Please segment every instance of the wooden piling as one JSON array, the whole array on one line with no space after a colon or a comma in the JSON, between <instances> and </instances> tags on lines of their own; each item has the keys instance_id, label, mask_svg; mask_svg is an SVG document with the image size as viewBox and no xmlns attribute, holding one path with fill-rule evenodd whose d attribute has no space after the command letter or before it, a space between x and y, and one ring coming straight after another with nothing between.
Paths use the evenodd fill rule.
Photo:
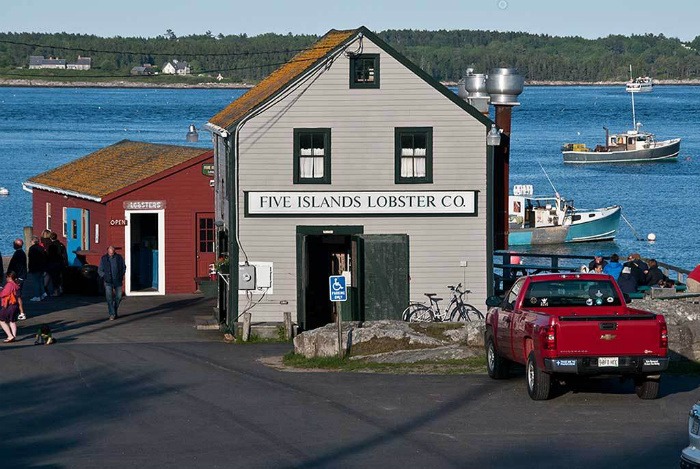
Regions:
<instances>
[{"instance_id":1,"label":"wooden piling","mask_svg":"<svg viewBox=\"0 0 700 469\"><path fill-rule=\"evenodd\" d=\"M244 313L243 316L243 324L242 337L242 341L245 342L249 341L251 332L251 313Z\"/></svg>"},{"instance_id":2,"label":"wooden piling","mask_svg":"<svg viewBox=\"0 0 700 469\"><path fill-rule=\"evenodd\" d=\"M285 339L290 341L293 337L293 330L292 325L291 312L284 312L284 317Z\"/></svg>"}]
</instances>

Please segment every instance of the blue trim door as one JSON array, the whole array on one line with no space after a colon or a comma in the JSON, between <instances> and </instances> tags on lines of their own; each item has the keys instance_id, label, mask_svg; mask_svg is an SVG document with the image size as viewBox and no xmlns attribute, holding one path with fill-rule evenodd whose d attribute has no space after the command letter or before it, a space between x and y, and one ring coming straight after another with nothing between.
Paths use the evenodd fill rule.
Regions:
<instances>
[{"instance_id":1,"label":"blue trim door","mask_svg":"<svg viewBox=\"0 0 700 469\"><path fill-rule=\"evenodd\" d=\"M75 252L86 249L84 242L88 234L86 231L88 224L89 211L78 208L66 208L66 225L65 229L67 241L66 246L68 262L69 265L82 265Z\"/></svg>"}]
</instances>

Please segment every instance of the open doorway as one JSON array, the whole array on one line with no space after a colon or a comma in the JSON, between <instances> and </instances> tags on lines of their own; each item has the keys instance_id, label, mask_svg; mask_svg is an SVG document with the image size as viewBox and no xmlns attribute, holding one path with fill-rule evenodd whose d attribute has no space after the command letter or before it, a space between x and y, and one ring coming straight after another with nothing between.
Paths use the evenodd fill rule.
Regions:
<instances>
[{"instance_id":1,"label":"open doorway","mask_svg":"<svg viewBox=\"0 0 700 469\"><path fill-rule=\"evenodd\" d=\"M159 211L140 211L126 212L127 223L125 241L126 246L125 259L127 264L126 283L127 294L142 295L165 294L164 269L165 262L164 255L164 211Z\"/></svg>"},{"instance_id":2,"label":"open doorway","mask_svg":"<svg viewBox=\"0 0 700 469\"><path fill-rule=\"evenodd\" d=\"M303 330L313 329L334 322L339 314L344 321L358 319L357 286L357 239L353 234L362 232L362 227L335 227L298 227L297 251L298 289L297 299L298 303L298 323ZM330 275L343 275L347 276L348 294L348 302L330 302L328 284Z\"/></svg>"}]
</instances>

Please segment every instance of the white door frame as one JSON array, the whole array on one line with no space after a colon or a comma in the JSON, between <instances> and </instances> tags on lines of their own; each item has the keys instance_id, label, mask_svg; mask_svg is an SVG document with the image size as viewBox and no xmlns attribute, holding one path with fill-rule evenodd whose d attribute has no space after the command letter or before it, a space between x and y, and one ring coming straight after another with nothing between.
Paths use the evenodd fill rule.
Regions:
<instances>
[{"instance_id":1,"label":"white door frame","mask_svg":"<svg viewBox=\"0 0 700 469\"><path fill-rule=\"evenodd\" d=\"M165 295L165 213L165 209L158 210L125 210L125 219L127 224L125 227L125 260L127 267L127 271L125 277L125 294L133 296L144 296ZM159 253L158 260L158 291L132 291L131 288L130 262L131 258L131 229L132 225L131 218L133 214L147 214L149 213L158 215L158 249Z\"/></svg>"}]
</instances>

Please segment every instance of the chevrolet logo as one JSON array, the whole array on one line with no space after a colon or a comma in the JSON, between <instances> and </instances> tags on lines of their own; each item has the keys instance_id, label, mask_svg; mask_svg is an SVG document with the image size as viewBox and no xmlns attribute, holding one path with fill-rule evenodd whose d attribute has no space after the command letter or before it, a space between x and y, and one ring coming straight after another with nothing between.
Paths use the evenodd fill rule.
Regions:
<instances>
[{"instance_id":1,"label":"chevrolet logo","mask_svg":"<svg viewBox=\"0 0 700 469\"><path fill-rule=\"evenodd\" d=\"M600 339L603 340L609 341L615 339L617 335L613 334L604 334L600 336Z\"/></svg>"}]
</instances>

